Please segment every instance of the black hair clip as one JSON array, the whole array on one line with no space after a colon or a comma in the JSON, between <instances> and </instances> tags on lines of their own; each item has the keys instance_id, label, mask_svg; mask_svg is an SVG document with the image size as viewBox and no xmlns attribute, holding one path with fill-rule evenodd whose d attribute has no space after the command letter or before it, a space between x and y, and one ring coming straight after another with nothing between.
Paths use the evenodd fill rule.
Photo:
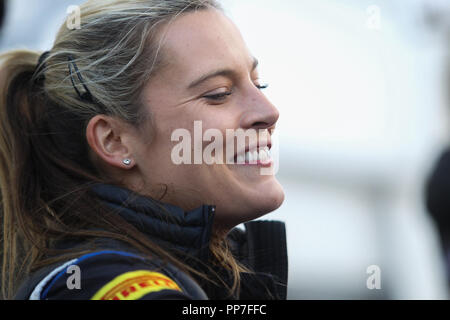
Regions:
<instances>
[{"instance_id":1,"label":"black hair clip","mask_svg":"<svg viewBox=\"0 0 450 320\"><path fill-rule=\"evenodd\" d=\"M72 84L77 94L81 100L89 102L94 102L93 96L85 83L83 78L72 56L70 54L68 57L68 65ZM75 85L74 74L74 70L76 74L79 81L83 87L85 91L84 93L81 93L76 84Z\"/></svg>"},{"instance_id":2,"label":"black hair clip","mask_svg":"<svg viewBox=\"0 0 450 320\"><path fill-rule=\"evenodd\" d=\"M42 72L46 67L45 61L48 57L50 53L50 51L46 51L39 57L38 61L34 74L34 75L38 77L35 78L35 82L38 83L45 80L45 76L43 72Z\"/></svg>"}]
</instances>

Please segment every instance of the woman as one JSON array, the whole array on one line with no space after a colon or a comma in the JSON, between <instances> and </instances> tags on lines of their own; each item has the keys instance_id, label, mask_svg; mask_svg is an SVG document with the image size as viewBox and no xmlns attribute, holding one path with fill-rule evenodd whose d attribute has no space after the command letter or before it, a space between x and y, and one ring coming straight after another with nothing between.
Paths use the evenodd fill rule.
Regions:
<instances>
[{"instance_id":1,"label":"woman","mask_svg":"<svg viewBox=\"0 0 450 320\"><path fill-rule=\"evenodd\" d=\"M14 51L2 55L1 132L0 151L3 235L3 295L20 299L262 299L286 297L287 265L284 224L275 222L254 222L246 224L246 231L233 228L239 224L255 219L278 208L284 200L284 193L273 174L260 174L274 165L267 152L279 113L260 90L265 88L258 79L257 60L252 57L235 25L225 16L219 4L212 0L94 0L81 5L81 27L70 30L63 25L51 50L41 55L28 51ZM213 139L198 139L199 125L202 132L215 132L215 148L209 154L214 161L177 162L177 155L187 159L209 149ZM257 139L245 139L236 145L237 135L221 140L230 130L257 131ZM197 141L180 151L180 141L185 144L190 139ZM177 130L190 137L176 137Z\"/></svg>"}]
</instances>

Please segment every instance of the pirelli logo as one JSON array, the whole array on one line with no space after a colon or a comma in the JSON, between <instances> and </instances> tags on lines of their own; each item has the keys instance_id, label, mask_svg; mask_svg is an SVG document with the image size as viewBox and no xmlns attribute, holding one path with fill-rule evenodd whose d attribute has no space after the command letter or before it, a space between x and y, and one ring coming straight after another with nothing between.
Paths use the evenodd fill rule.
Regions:
<instances>
[{"instance_id":1,"label":"pirelli logo","mask_svg":"<svg viewBox=\"0 0 450 320\"><path fill-rule=\"evenodd\" d=\"M137 300L150 293L165 290L173 290L182 291L178 285L173 280L162 274L148 271L136 271L123 274L117 277L102 288L93 296L91 300Z\"/></svg>"}]
</instances>

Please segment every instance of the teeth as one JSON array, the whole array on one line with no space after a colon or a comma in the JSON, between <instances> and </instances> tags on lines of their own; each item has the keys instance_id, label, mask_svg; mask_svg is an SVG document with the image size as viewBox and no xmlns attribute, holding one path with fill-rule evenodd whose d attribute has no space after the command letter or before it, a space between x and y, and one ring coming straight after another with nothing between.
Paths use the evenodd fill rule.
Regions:
<instances>
[{"instance_id":1,"label":"teeth","mask_svg":"<svg viewBox=\"0 0 450 320\"><path fill-rule=\"evenodd\" d=\"M270 150L268 146L259 150L260 151L256 150L249 152L245 152L245 157L241 155L240 154L237 158L237 162L241 164L243 163L250 164L255 164L259 161L263 163L267 163L271 158Z\"/></svg>"},{"instance_id":2,"label":"teeth","mask_svg":"<svg viewBox=\"0 0 450 320\"><path fill-rule=\"evenodd\" d=\"M271 158L270 149L267 147L260 151L260 158L262 163L267 163L271 161Z\"/></svg>"},{"instance_id":3,"label":"teeth","mask_svg":"<svg viewBox=\"0 0 450 320\"><path fill-rule=\"evenodd\" d=\"M259 158L261 162L265 163L268 159L269 157L268 153L265 149L261 149L263 150L260 150L259 154Z\"/></svg>"},{"instance_id":4,"label":"teeth","mask_svg":"<svg viewBox=\"0 0 450 320\"><path fill-rule=\"evenodd\" d=\"M245 161L246 163L250 163L253 162L253 153L249 152L246 152L245 157Z\"/></svg>"},{"instance_id":5,"label":"teeth","mask_svg":"<svg viewBox=\"0 0 450 320\"><path fill-rule=\"evenodd\" d=\"M254 150L253 153L253 164L256 164L258 162L259 158L259 154L257 150Z\"/></svg>"}]
</instances>

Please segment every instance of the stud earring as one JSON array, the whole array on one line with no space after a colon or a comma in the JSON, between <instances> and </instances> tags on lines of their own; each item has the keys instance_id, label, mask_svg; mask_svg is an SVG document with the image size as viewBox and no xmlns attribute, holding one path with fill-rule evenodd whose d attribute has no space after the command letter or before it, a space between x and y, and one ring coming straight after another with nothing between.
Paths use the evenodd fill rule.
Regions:
<instances>
[{"instance_id":1,"label":"stud earring","mask_svg":"<svg viewBox=\"0 0 450 320\"><path fill-rule=\"evenodd\" d=\"M131 160L129 159L125 159L124 161L123 159L123 164L127 166L131 165Z\"/></svg>"}]
</instances>

